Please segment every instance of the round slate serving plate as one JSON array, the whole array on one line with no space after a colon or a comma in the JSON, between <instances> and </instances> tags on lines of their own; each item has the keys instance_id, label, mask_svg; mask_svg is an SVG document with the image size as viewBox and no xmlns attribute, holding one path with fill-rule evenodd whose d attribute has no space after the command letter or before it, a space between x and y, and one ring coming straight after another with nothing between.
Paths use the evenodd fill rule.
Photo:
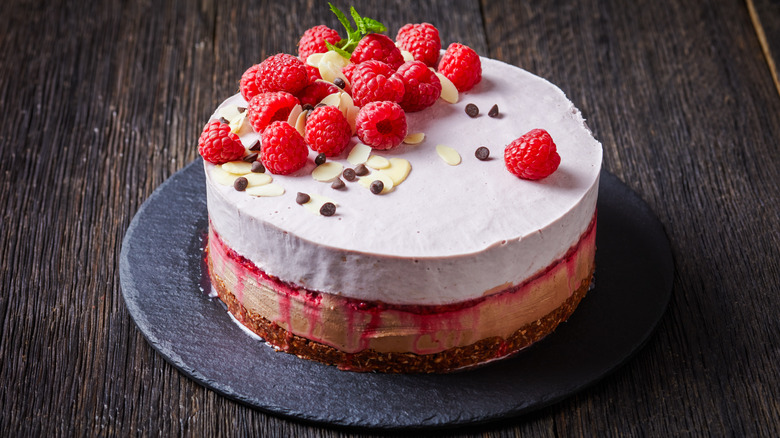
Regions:
<instances>
[{"instance_id":1,"label":"round slate serving plate","mask_svg":"<svg viewBox=\"0 0 780 438\"><path fill-rule=\"evenodd\" d=\"M121 287L129 312L148 342L178 370L221 394L267 412L299 420L334 426L382 429L424 429L470 425L510 418L554 403L595 382L626 362L648 339L663 314L671 295L674 266L670 246L661 225L649 207L614 175L602 171L598 204L596 283L570 319L549 336L511 358L466 371L443 375L390 375L347 372L276 351L244 333L231 319L217 299L209 299L202 290L211 288L202 270L202 246L207 227L205 179L201 160L196 160L161 185L139 209L124 238L120 261Z\"/></svg>"}]
</instances>

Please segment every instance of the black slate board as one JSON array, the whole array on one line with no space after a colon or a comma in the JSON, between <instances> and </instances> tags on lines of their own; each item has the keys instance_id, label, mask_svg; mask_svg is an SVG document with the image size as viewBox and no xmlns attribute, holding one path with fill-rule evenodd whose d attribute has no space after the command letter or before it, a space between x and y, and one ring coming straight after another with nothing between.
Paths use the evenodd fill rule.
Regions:
<instances>
[{"instance_id":1,"label":"black slate board","mask_svg":"<svg viewBox=\"0 0 780 438\"><path fill-rule=\"evenodd\" d=\"M514 417L554 403L595 382L627 361L648 339L665 310L671 294L674 267L669 243L663 228L649 207L632 191L609 172L602 172L598 204L597 255L596 284L570 319L549 336L514 357L468 371L444 375L389 375L346 372L276 351L243 333L216 299L209 299L202 290L210 287L202 272L202 242L207 226L205 183L201 159L194 161L159 187L137 212L124 238L120 262L121 287L130 314L150 344L176 368L200 383L224 395L267 412L299 420L334 426L382 429L426 429L477 424Z\"/></svg>"}]
</instances>

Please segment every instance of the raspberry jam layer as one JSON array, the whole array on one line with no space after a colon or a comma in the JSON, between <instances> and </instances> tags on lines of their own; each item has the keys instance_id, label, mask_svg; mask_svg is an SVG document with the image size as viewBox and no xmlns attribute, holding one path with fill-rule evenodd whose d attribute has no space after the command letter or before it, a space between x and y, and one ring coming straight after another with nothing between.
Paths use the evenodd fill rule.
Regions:
<instances>
[{"instance_id":1,"label":"raspberry jam layer","mask_svg":"<svg viewBox=\"0 0 780 438\"><path fill-rule=\"evenodd\" d=\"M267 331L258 333L277 348L290 351L289 340L293 337L303 338L348 354L370 351L378 353L410 353L416 355L430 355L461 347L471 346L486 339L508 340L523 327L542 326L540 321L571 301L576 290L587 290L595 266L595 214L587 230L565 255L521 284L487 291L481 297L463 302L444 305L408 305L359 300L306 289L268 275L247 259L228 247L211 224L209 233L208 250L211 277L224 302L227 294L243 312L232 311L239 321L258 317L286 333L285 337L273 339ZM560 320L552 324L545 324L543 333L534 333L534 341L551 332ZM506 355L508 351L497 351L498 357Z\"/></svg>"}]
</instances>

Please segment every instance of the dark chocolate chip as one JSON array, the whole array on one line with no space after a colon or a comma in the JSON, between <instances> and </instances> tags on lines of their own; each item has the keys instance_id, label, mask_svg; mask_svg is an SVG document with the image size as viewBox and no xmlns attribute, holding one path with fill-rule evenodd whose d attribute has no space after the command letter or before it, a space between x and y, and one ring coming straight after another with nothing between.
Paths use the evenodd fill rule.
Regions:
<instances>
[{"instance_id":1,"label":"dark chocolate chip","mask_svg":"<svg viewBox=\"0 0 780 438\"><path fill-rule=\"evenodd\" d=\"M367 168L364 164L360 164L355 167L355 174L358 176L364 176L369 174L369 170Z\"/></svg>"},{"instance_id":2,"label":"dark chocolate chip","mask_svg":"<svg viewBox=\"0 0 780 438\"><path fill-rule=\"evenodd\" d=\"M333 84L339 88L344 89L344 88L346 85L346 84L342 78L338 77L334 79Z\"/></svg>"},{"instance_id":3,"label":"dark chocolate chip","mask_svg":"<svg viewBox=\"0 0 780 438\"><path fill-rule=\"evenodd\" d=\"M296 203L300 205L302 205L310 201L310 197L307 193L298 192L296 196Z\"/></svg>"},{"instance_id":4,"label":"dark chocolate chip","mask_svg":"<svg viewBox=\"0 0 780 438\"><path fill-rule=\"evenodd\" d=\"M303 111L310 111L314 109L314 105L313 107L310 103L307 103L303 105L302 108Z\"/></svg>"},{"instance_id":5,"label":"dark chocolate chip","mask_svg":"<svg viewBox=\"0 0 780 438\"><path fill-rule=\"evenodd\" d=\"M326 155L323 153L319 153L316 157L314 161L317 166L324 164L326 161Z\"/></svg>"},{"instance_id":6,"label":"dark chocolate chip","mask_svg":"<svg viewBox=\"0 0 780 438\"><path fill-rule=\"evenodd\" d=\"M357 177L354 169L349 168L345 168L342 174L342 176L348 181L355 181Z\"/></svg>"},{"instance_id":7,"label":"dark chocolate chip","mask_svg":"<svg viewBox=\"0 0 780 438\"><path fill-rule=\"evenodd\" d=\"M255 153L250 154L243 158L243 161L250 163L252 163L256 161L258 157L258 153L255 152Z\"/></svg>"},{"instance_id":8,"label":"dark chocolate chip","mask_svg":"<svg viewBox=\"0 0 780 438\"><path fill-rule=\"evenodd\" d=\"M377 194L381 193L384 188L384 183L380 180L374 180L370 185L370 190L373 194Z\"/></svg>"},{"instance_id":9,"label":"dark chocolate chip","mask_svg":"<svg viewBox=\"0 0 780 438\"><path fill-rule=\"evenodd\" d=\"M261 161L256 161L252 163L251 172L256 173L265 173L265 168Z\"/></svg>"},{"instance_id":10,"label":"dark chocolate chip","mask_svg":"<svg viewBox=\"0 0 780 438\"><path fill-rule=\"evenodd\" d=\"M475 154L476 158L482 161L483 161L487 160L490 154L490 152L488 148L483 146L476 149Z\"/></svg>"},{"instance_id":11,"label":"dark chocolate chip","mask_svg":"<svg viewBox=\"0 0 780 438\"><path fill-rule=\"evenodd\" d=\"M321 215L326 216L333 216L336 211L336 205L330 202L325 202L322 206L319 211Z\"/></svg>"},{"instance_id":12,"label":"dark chocolate chip","mask_svg":"<svg viewBox=\"0 0 780 438\"><path fill-rule=\"evenodd\" d=\"M341 179L337 178L332 182L331 188L338 190L345 188L345 184Z\"/></svg>"},{"instance_id":13,"label":"dark chocolate chip","mask_svg":"<svg viewBox=\"0 0 780 438\"><path fill-rule=\"evenodd\" d=\"M247 178L243 177L238 177L234 182L234 188L238 191L244 191L247 187L248 186L248 182Z\"/></svg>"},{"instance_id":14,"label":"dark chocolate chip","mask_svg":"<svg viewBox=\"0 0 780 438\"><path fill-rule=\"evenodd\" d=\"M249 148L250 151L260 151L261 149L261 144L259 139L255 141Z\"/></svg>"},{"instance_id":15,"label":"dark chocolate chip","mask_svg":"<svg viewBox=\"0 0 780 438\"><path fill-rule=\"evenodd\" d=\"M228 124L230 123L226 118L222 117L220 117L219 121L224 124Z\"/></svg>"},{"instance_id":16,"label":"dark chocolate chip","mask_svg":"<svg viewBox=\"0 0 780 438\"><path fill-rule=\"evenodd\" d=\"M470 103L466 105L465 110L468 116L473 118L477 117L479 113L479 109L478 108L475 104L471 103Z\"/></svg>"},{"instance_id":17,"label":"dark chocolate chip","mask_svg":"<svg viewBox=\"0 0 780 438\"><path fill-rule=\"evenodd\" d=\"M492 118L494 118L498 117L499 113L498 105L496 104L494 104L489 111L488 116Z\"/></svg>"},{"instance_id":18,"label":"dark chocolate chip","mask_svg":"<svg viewBox=\"0 0 780 438\"><path fill-rule=\"evenodd\" d=\"M241 113L245 112L247 108L245 107L237 107L238 112Z\"/></svg>"}]
</instances>

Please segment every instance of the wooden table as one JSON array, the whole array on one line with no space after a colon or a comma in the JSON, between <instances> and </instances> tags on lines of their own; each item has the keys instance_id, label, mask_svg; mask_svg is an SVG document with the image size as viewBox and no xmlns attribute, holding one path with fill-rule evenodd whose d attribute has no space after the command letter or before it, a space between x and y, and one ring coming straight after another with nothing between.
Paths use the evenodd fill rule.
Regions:
<instances>
[{"instance_id":1,"label":"wooden table","mask_svg":"<svg viewBox=\"0 0 780 438\"><path fill-rule=\"evenodd\" d=\"M315 427L264 414L218 395L179 373L148 345L128 314L120 290L118 263L122 238L132 217L155 188L197 156L196 143L205 120L220 101L234 92L243 69L278 51L293 52L301 32L317 23L339 26L323 2L206 1L148 2L12 1L3 5L0 21L0 307L0 436L109 435L370 436L366 433ZM358 10L387 24L392 37L404 23L428 21L438 25L443 42L462 41L482 54L516 64L559 85L581 109L604 148L604 165L645 199L661 219L671 241L676 265L673 298L656 332L636 358L598 384L548 408L511 421L460 431L464 436L743 435L780 436L780 297L780 96L775 67L780 66L780 5L775 0L659 1L580 0L505 2L448 1L422 2L360 3Z\"/></svg>"}]
</instances>

